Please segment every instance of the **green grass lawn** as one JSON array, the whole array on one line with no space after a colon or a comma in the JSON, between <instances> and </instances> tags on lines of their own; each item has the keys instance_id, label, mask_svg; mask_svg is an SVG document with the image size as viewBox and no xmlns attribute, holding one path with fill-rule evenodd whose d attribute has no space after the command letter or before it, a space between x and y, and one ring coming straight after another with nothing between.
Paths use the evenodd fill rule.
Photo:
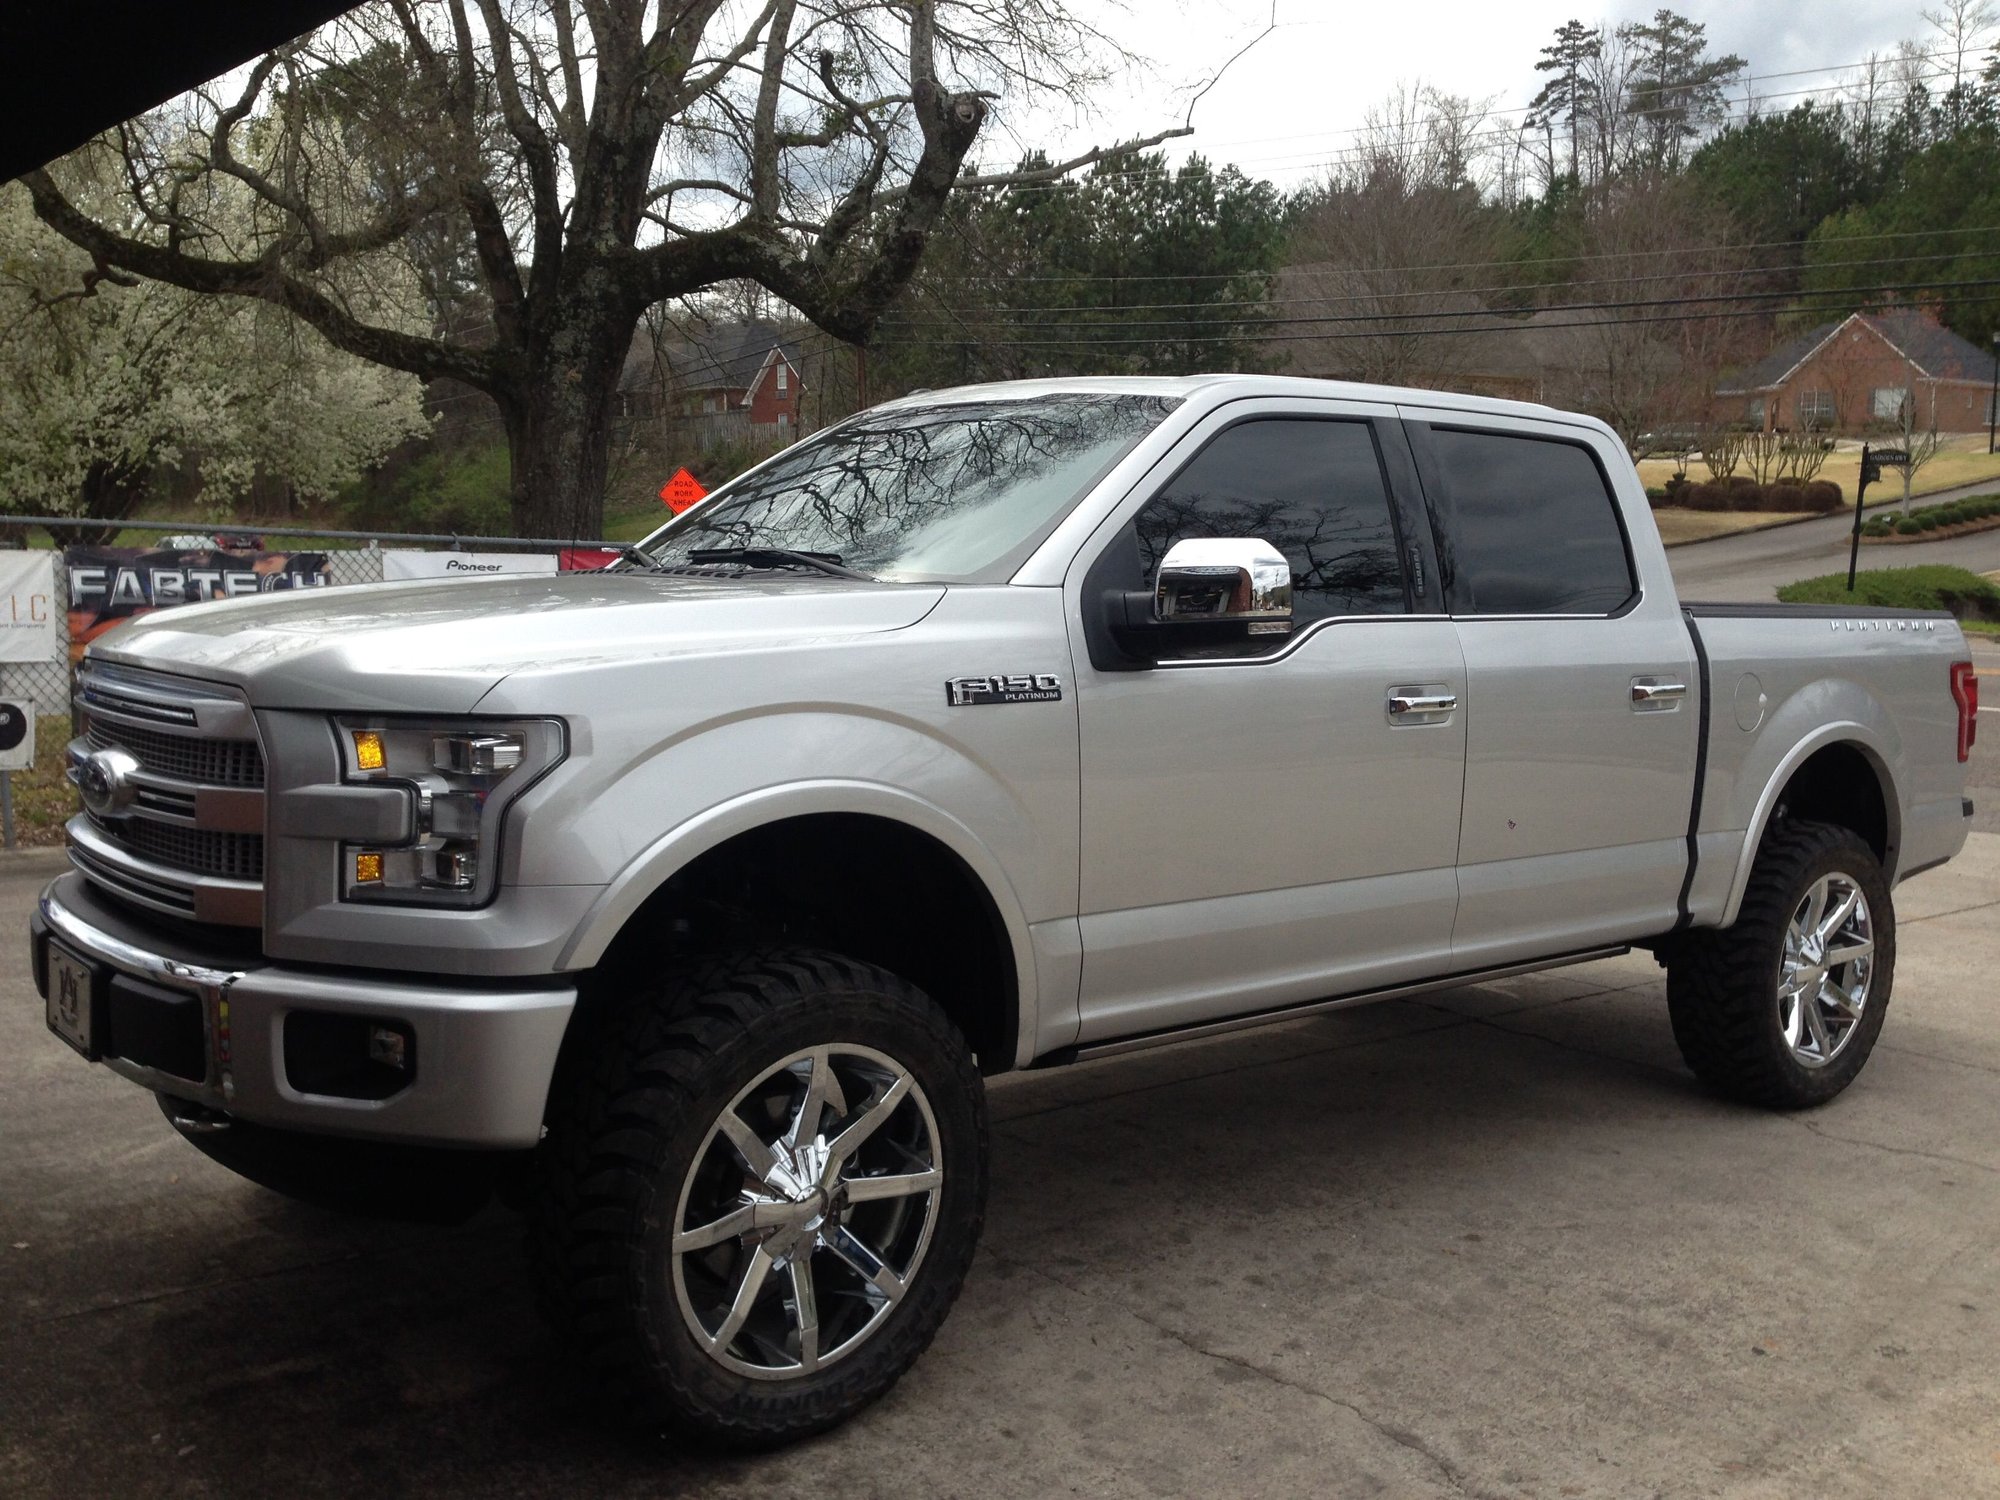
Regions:
<instances>
[{"instance_id":1,"label":"green grass lawn","mask_svg":"<svg viewBox=\"0 0 2000 1500\"><path fill-rule=\"evenodd\" d=\"M46 847L62 844L62 825L76 812L76 793L65 777L65 749L71 737L71 722L66 714L38 716L36 728L36 761L31 770L11 773L16 839L18 847Z\"/></svg>"},{"instance_id":2,"label":"green grass lawn","mask_svg":"<svg viewBox=\"0 0 2000 1500\"><path fill-rule=\"evenodd\" d=\"M2000 584L1966 569L1941 565L1863 571L1857 575L1854 592L1848 592L1845 572L1828 574L1795 582L1778 590L1782 603L1845 604L1917 610L1947 610L1968 630L1980 634L2000 634Z\"/></svg>"}]
</instances>

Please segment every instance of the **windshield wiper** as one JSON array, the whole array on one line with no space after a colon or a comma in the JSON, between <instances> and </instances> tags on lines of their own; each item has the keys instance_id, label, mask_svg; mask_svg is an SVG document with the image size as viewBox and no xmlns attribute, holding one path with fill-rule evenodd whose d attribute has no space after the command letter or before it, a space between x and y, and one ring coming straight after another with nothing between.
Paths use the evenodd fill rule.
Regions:
<instances>
[{"instance_id":1,"label":"windshield wiper","mask_svg":"<svg viewBox=\"0 0 2000 1500\"><path fill-rule=\"evenodd\" d=\"M736 563L753 568L808 568L833 576L871 582L875 581L869 575L844 567L840 555L831 553L756 546L735 546L691 550L687 555L690 562L695 564Z\"/></svg>"}]
</instances>

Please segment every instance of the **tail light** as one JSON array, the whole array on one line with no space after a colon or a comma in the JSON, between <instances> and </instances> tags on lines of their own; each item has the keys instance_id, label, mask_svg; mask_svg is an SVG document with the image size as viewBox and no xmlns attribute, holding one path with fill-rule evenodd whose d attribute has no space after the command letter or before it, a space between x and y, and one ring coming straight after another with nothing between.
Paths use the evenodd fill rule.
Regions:
<instances>
[{"instance_id":1,"label":"tail light","mask_svg":"<svg viewBox=\"0 0 2000 1500\"><path fill-rule=\"evenodd\" d=\"M1957 757L1960 762L1967 761L1976 736L1978 704L1978 680L1973 665L1969 660L1952 663L1950 670L1950 683L1951 693L1958 710L1957 741Z\"/></svg>"}]
</instances>

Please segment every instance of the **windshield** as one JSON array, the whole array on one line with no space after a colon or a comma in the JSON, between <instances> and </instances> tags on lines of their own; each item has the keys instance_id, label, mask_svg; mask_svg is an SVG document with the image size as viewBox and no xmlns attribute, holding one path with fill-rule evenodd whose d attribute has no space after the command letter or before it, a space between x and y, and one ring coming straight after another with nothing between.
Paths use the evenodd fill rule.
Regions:
<instances>
[{"instance_id":1,"label":"windshield","mask_svg":"<svg viewBox=\"0 0 2000 1500\"><path fill-rule=\"evenodd\" d=\"M737 548L816 553L878 579L960 582L1002 582L1102 474L1179 403L1174 399L1135 395L1065 394L1024 399L953 403L864 414L794 448L763 468L725 487L640 545L663 566L701 565L721 561L693 554ZM742 559L749 566L772 565L767 557Z\"/></svg>"}]
</instances>

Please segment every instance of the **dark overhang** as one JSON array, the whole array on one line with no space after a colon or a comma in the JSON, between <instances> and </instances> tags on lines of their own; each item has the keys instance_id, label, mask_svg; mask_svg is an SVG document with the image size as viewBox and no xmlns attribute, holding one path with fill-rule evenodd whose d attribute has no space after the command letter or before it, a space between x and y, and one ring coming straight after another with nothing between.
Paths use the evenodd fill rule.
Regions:
<instances>
[{"instance_id":1,"label":"dark overhang","mask_svg":"<svg viewBox=\"0 0 2000 1500\"><path fill-rule=\"evenodd\" d=\"M304 33L351 8L354 0L253 0L244 4L217 0L155 0L155 4L110 3L106 0L16 0L0 9L0 54L13 59L9 86L0 93L0 180L8 180L65 154L100 133Z\"/></svg>"}]
</instances>

